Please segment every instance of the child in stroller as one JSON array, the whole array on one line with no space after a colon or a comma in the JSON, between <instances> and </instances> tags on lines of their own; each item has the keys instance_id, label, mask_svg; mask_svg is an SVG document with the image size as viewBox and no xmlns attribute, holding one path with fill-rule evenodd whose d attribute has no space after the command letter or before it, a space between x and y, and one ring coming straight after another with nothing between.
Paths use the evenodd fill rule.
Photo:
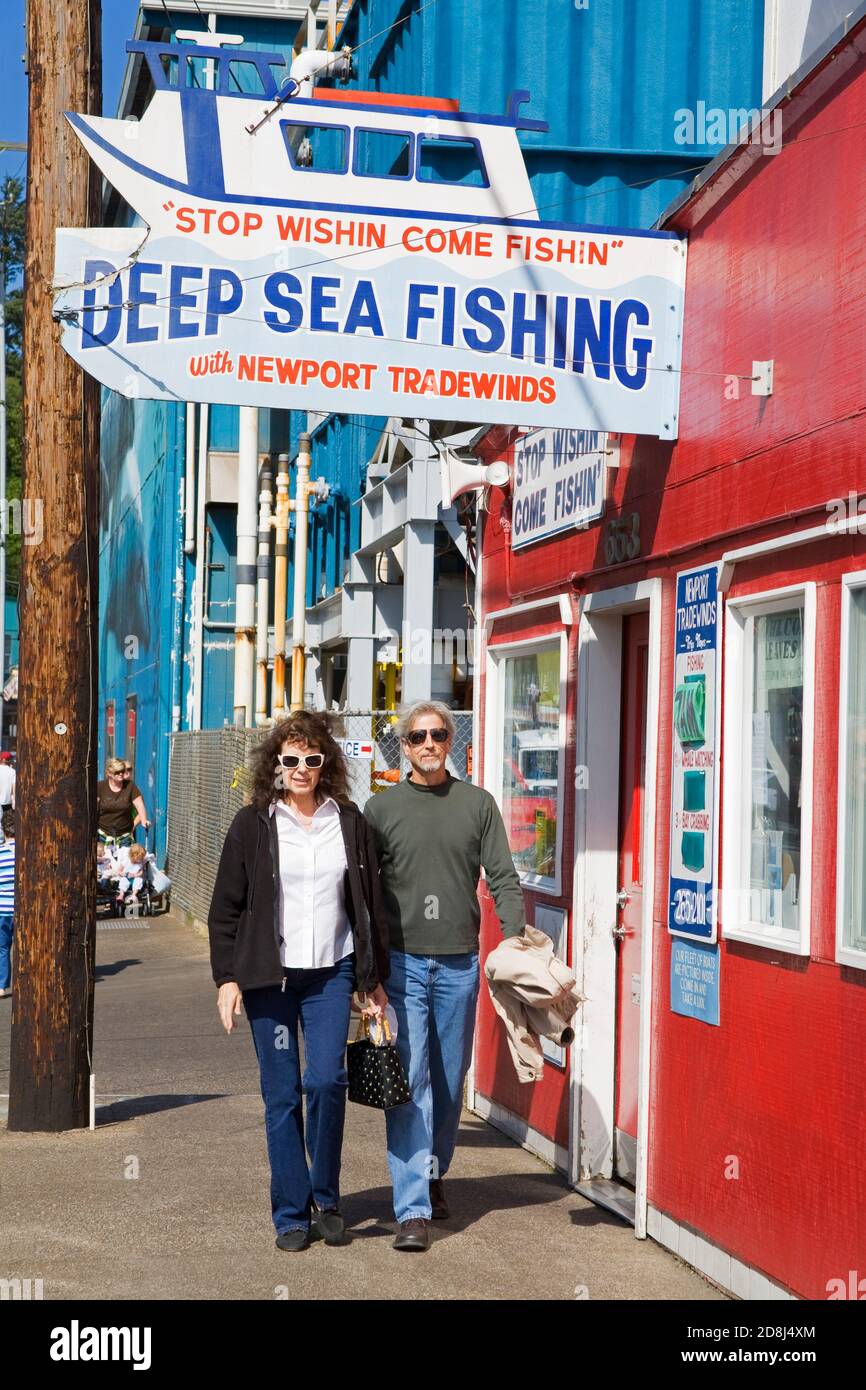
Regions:
<instances>
[{"instance_id":1,"label":"child in stroller","mask_svg":"<svg viewBox=\"0 0 866 1390\"><path fill-rule=\"evenodd\" d=\"M168 909L167 895L171 880L156 866L155 855L149 851L148 841L149 837L146 830L145 846L131 841L127 835L116 840L100 834L97 850L97 916L149 916Z\"/></svg>"}]
</instances>

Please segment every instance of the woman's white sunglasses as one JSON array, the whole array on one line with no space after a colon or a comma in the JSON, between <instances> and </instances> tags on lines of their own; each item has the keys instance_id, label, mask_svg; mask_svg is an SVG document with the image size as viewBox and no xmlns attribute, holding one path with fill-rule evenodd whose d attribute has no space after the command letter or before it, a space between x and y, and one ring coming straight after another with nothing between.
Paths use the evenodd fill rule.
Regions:
<instances>
[{"instance_id":1,"label":"woman's white sunglasses","mask_svg":"<svg viewBox=\"0 0 866 1390\"><path fill-rule=\"evenodd\" d=\"M313 770L321 768L324 762L324 754L319 753L304 755L280 755L278 760L287 769L294 770L303 765L307 770Z\"/></svg>"}]
</instances>

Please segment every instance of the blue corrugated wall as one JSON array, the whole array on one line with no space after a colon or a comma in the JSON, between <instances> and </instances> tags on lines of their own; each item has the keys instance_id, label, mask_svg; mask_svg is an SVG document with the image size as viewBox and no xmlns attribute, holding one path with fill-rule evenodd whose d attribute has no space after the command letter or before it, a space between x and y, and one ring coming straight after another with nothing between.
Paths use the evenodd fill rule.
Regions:
<instances>
[{"instance_id":1,"label":"blue corrugated wall","mask_svg":"<svg viewBox=\"0 0 866 1390\"><path fill-rule=\"evenodd\" d=\"M101 452L100 585L100 676L99 771L102 776L106 753L105 704L112 699L115 704L115 755L127 756L126 717L128 701L135 701L136 727L134 776L143 793L148 813L154 823L158 852L163 852L172 694L172 646L177 500L177 483L183 469L184 407L171 404L132 401L106 391L103 398Z\"/></svg>"},{"instance_id":2,"label":"blue corrugated wall","mask_svg":"<svg viewBox=\"0 0 866 1390\"><path fill-rule=\"evenodd\" d=\"M533 94L523 113L549 123L548 133L522 132L520 139L541 218L626 226L649 226L701 163L719 151L704 145L686 150L675 142L675 112L700 100L727 109L761 104L764 0L590 0L584 9L569 0L437 0L355 0L343 39L357 48L352 86L454 98L466 112L503 114L510 92L523 87Z\"/></svg>"}]
</instances>

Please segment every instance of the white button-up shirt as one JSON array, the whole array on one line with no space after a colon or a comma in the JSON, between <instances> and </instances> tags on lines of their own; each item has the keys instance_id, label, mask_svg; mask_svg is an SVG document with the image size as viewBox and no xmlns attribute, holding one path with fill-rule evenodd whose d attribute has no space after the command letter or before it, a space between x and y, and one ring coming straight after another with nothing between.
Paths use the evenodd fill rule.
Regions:
<instances>
[{"instance_id":1,"label":"white button-up shirt","mask_svg":"<svg viewBox=\"0 0 866 1390\"><path fill-rule=\"evenodd\" d=\"M284 802L272 802L269 814L275 814L279 847L280 881L281 963L286 968L312 969L335 965L353 951L353 936L345 905L345 876L347 865L338 805L329 797L316 810L309 830L304 829L292 808Z\"/></svg>"}]
</instances>

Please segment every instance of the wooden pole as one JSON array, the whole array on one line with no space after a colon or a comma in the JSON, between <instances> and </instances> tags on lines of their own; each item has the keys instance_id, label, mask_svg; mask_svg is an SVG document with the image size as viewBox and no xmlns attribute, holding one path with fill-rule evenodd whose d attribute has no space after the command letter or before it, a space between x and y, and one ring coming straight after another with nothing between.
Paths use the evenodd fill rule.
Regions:
<instances>
[{"instance_id":1,"label":"wooden pole","mask_svg":"<svg viewBox=\"0 0 866 1390\"><path fill-rule=\"evenodd\" d=\"M9 1118L10 1131L57 1131L87 1126L92 1055L95 899L97 647L97 546L99 462L99 387L60 349L60 329L51 316L55 228L99 223L101 180L62 112L101 113L101 0L29 0L27 16L29 111L24 353L24 495L42 509L42 539L22 547L16 856L17 868Z\"/></svg>"}]
</instances>

